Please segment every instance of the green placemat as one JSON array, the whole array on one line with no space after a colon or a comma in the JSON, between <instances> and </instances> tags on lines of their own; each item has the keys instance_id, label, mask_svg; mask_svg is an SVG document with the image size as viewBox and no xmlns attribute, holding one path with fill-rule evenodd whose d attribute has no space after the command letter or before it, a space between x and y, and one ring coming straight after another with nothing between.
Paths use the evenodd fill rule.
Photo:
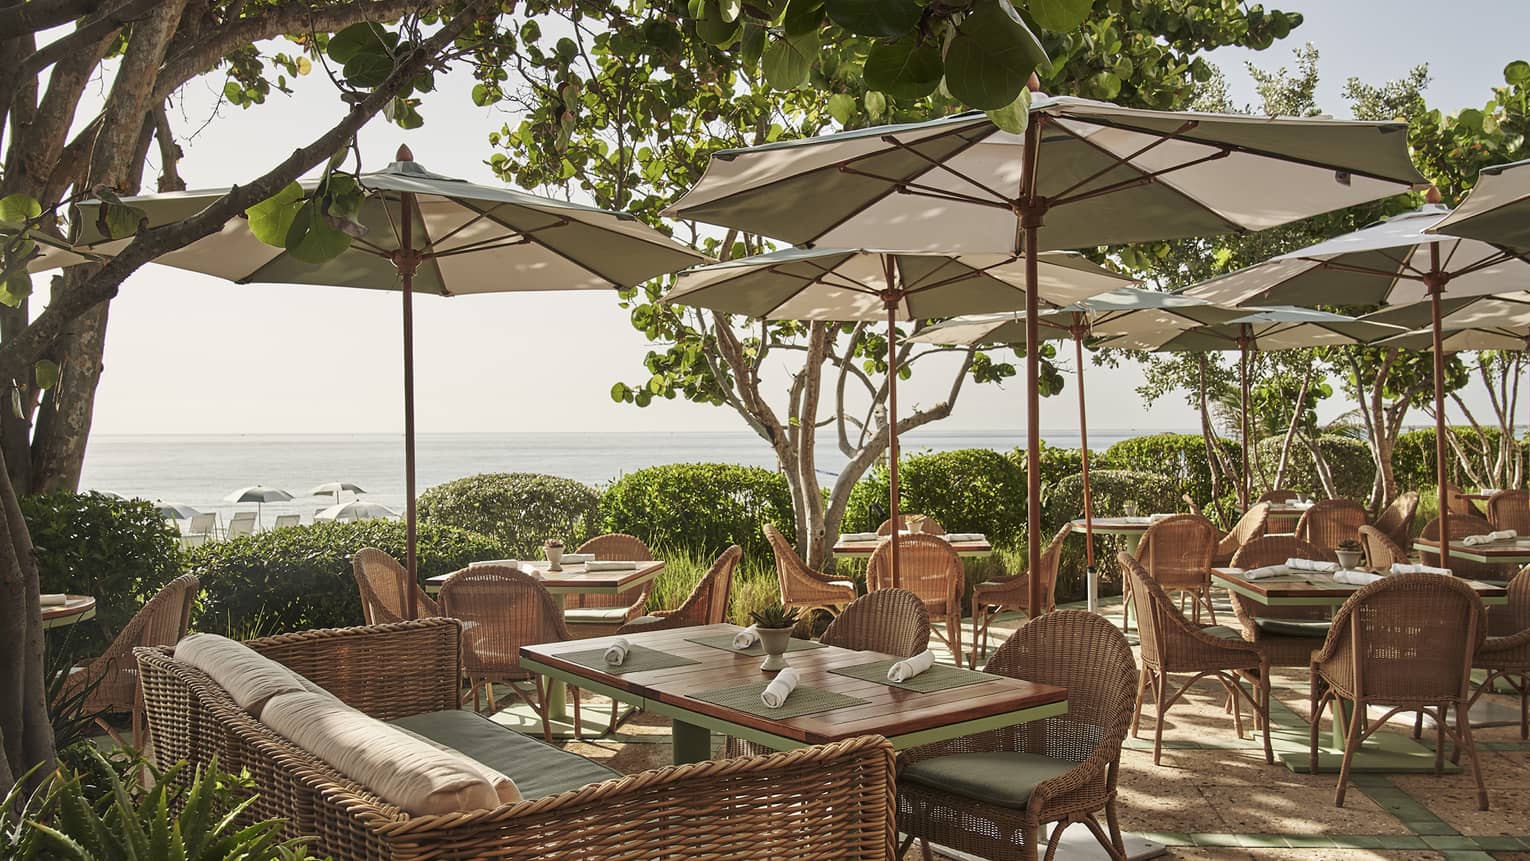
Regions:
<instances>
[{"instance_id":1,"label":"green placemat","mask_svg":"<svg viewBox=\"0 0 1530 861\"><path fill-rule=\"evenodd\" d=\"M772 709L764 705L759 696L770 682L758 682L689 695L691 698L735 709L753 715L776 719L786 719L843 708L865 705L867 701L827 690L800 685L793 691L781 707Z\"/></svg>"},{"instance_id":2,"label":"green placemat","mask_svg":"<svg viewBox=\"0 0 1530 861\"><path fill-rule=\"evenodd\" d=\"M734 653L739 655L755 657L763 657L765 653L762 643L757 640L755 644L747 649L739 650L733 647L734 633L687 638L688 641ZM795 638L788 640L787 652L823 648L824 644L814 641Z\"/></svg>"},{"instance_id":3,"label":"green placemat","mask_svg":"<svg viewBox=\"0 0 1530 861\"><path fill-rule=\"evenodd\" d=\"M639 646L634 645L629 647L627 658L621 665L610 665L604 660L605 649L594 649L575 652L563 653L557 657L577 664L617 675L699 664L699 661Z\"/></svg>"},{"instance_id":4,"label":"green placemat","mask_svg":"<svg viewBox=\"0 0 1530 861\"><path fill-rule=\"evenodd\" d=\"M863 680L877 682L896 688L925 693L971 685L993 680L995 676L940 664L936 664L917 676L904 682L892 682L887 677L888 671L896 661L886 660L834 669L829 672Z\"/></svg>"}]
</instances>

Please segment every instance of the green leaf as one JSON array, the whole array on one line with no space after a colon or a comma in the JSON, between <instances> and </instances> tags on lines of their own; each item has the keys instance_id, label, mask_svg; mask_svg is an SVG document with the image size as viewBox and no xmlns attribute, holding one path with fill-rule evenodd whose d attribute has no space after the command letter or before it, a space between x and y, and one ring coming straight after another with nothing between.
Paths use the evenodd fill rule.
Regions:
<instances>
[{"instance_id":1,"label":"green leaf","mask_svg":"<svg viewBox=\"0 0 1530 861\"><path fill-rule=\"evenodd\" d=\"M26 194L17 193L0 198L0 220L18 223L41 217L42 212L41 204L34 198Z\"/></svg>"},{"instance_id":2,"label":"green leaf","mask_svg":"<svg viewBox=\"0 0 1530 861\"><path fill-rule=\"evenodd\" d=\"M885 95L879 91L871 90L866 93L863 101L868 113L873 120L879 119L885 113L887 104Z\"/></svg>"},{"instance_id":3,"label":"green leaf","mask_svg":"<svg viewBox=\"0 0 1530 861\"><path fill-rule=\"evenodd\" d=\"M34 368L34 378L38 387L42 389L48 389L57 384L60 378L60 368L57 363L46 359L36 361Z\"/></svg>"},{"instance_id":4,"label":"green leaf","mask_svg":"<svg viewBox=\"0 0 1530 861\"><path fill-rule=\"evenodd\" d=\"M819 38L816 30L799 35L785 37L771 36L765 48L763 56L763 67L766 80L771 87L780 90L790 90L804 86L809 80L812 66L819 49Z\"/></svg>"},{"instance_id":5,"label":"green leaf","mask_svg":"<svg viewBox=\"0 0 1530 861\"><path fill-rule=\"evenodd\" d=\"M362 54L379 52L386 53L389 47L397 42L397 35L390 33L377 25L363 22L347 27L329 39L327 53L332 60L343 65Z\"/></svg>"},{"instance_id":6,"label":"green leaf","mask_svg":"<svg viewBox=\"0 0 1530 861\"><path fill-rule=\"evenodd\" d=\"M1511 85L1521 85L1530 84L1530 63L1522 60L1517 60L1510 63L1504 68L1504 80Z\"/></svg>"},{"instance_id":7,"label":"green leaf","mask_svg":"<svg viewBox=\"0 0 1530 861\"><path fill-rule=\"evenodd\" d=\"M1089 77L1085 82L1085 90L1094 98L1102 100L1113 99L1120 93L1122 82L1114 73L1107 71L1101 71Z\"/></svg>"},{"instance_id":8,"label":"green leaf","mask_svg":"<svg viewBox=\"0 0 1530 861\"><path fill-rule=\"evenodd\" d=\"M30 274L25 269L11 273L0 285L0 303L13 308L18 307L33 293L33 286Z\"/></svg>"},{"instance_id":9,"label":"green leaf","mask_svg":"<svg viewBox=\"0 0 1530 861\"><path fill-rule=\"evenodd\" d=\"M741 0L720 0L718 7L723 20L730 23L735 22L739 19L742 11L742 4Z\"/></svg>"},{"instance_id":10,"label":"green leaf","mask_svg":"<svg viewBox=\"0 0 1530 861\"><path fill-rule=\"evenodd\" d=\"M1087 18L1093 6L1093 0L1027 0L1026 8L1035 24L1044 30L1061 33L1078 28Z\"/></svg>"},{"instance_id":11,"label":"green leaf","mask_svg":"<svg viewBox=\"0 0 1530 861\"><path fill-rule=\"evenodd\" d=\"M745 70L752 71L758 67L764 52L766 35L766 28L754 23L745 23L743 31L741 57Z\"/></svg>"},{"instance_id":12,"label":"green leaf","mask_svg":"<svg viewBox=\"0 0 1530 861\"><path fill-rule=\"evenodd\" d=\"M357 55L343 65L343 74L348 84L354 87L363 89L375 87L383 83L396 67L393 58L385 52L369 52Z\"/></svg>"},{"instance_id":13,"label":"green leaf","mask_svg":"<svg viewBox=\"0 0 1530 861\"><path fill-rule=\"evenodd\" d=\"M938 47L933 43L921 44L917 36L911 35L891 44L879 42L873 44L864 65L865 81L868 87L900 99L914 100L930 95L938 86L945 68Z\"/></svg>"},{"instance_id":14,"label":"green leaf","mask_svg":"<svg viewBox=\"0 0 1530 861\"><path fill-rule=\"evenodd\" d=\"M1042 45L1006 0L979 0L963 20L947 49L945 61L945 82L952 95L970 107L987 110L1004 108L1013 102L1038 64L1049 62Z\"/></svg>"},{"instance_id":15,"label":"green leaf","mask_svg":"<svg viewBox=\"0 0 1530 861\"><path fill-rule=\"evenodd\" d=\"M276 247L286 247L288 235L297 212L303 204L303 192L299 183L293 182L272 197L247 209L248 226L251 232L260 242Z\"/></svg>"},{"instance_id":16,"label":"green leaf","mask_svg":"<svg viewBox=\"0 0 1530 861\"><path fill-rule=\"evenodd\" d=\"M783 22L784 30L788 36L792 36L818 32L822 26L824 15L824 0L789 0Z\"/></svg>"},{"instance_id":17,"label":"green leaf","mask_svg":"<svg viewBox=\"0 0 1530 861\"><path fill-rule=\"evenodd\" d=\"M334 259L348 250L352 240L351 236L332 227L321 217L317 216L315 204L309 200L299 208L292 221L284 245L290 255L300 261L313 264L322 264Z\"/></svg>"},{"instance_id":18,"label":"green leaf","mask_svg":"<svg viewBox=\"0 0 1530 861\"><path fill-rule=\"evenodd\" d=\"M618 382L611 387L610 394L613 401L619 403L626 401L630 395L630 389L626 384Z\"/></svg>"},{"instance_id":19,"label":"green leaf","mask_svg":"<svg viewBox=\"0 0 1530 861\"><path fill-rule=\"evenodd\" d=\"M715 2L708 2L705 7L705 14L695 21L697 35L710 44L721 47L729 46L738 36L741 26L736 17L728 20Z\"/></svg>"},{"instance_id":20,"label":"green leaf","mask_svg":"<svg viewBox=\"0 0 1530 861\"><path fill-rule=\"evenodd\" d=\"M837 93L829 97L828 104L828 110L831 116L843 126L847 124L855 111L856 103L853 96L843 93Z\"/></svg>"},{"instance_id":21,"label":"green leaf","mask_svg":"<svg viewBox=\"0 0 1530 861\"><path fill-rule=\"evenodd\" d=\"M1031 93L1029 89L1022 89L1016 99L1009 105L1000 109L987 111L987 116L1002 130L1016 135L1023 134L1028 124L1031 101Z\"/></svg>"},{"instance_id":22,"label":"green leaf","mask_svg":"<svg viewBox=\"0 0 1530 861\"><path fill-rule=\"evenodd\" d=\"M898 38L910 33L920 20L923 10L920 4L912 0L826 0L826 11L832 21L851 33L875 38Z\"/></svg>"}]
</instances>

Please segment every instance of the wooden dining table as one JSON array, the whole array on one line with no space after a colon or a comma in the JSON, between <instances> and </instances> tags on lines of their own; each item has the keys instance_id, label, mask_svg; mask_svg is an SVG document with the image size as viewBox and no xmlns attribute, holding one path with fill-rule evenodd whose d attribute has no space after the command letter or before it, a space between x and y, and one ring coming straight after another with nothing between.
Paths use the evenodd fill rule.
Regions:
<instances>
[{"instance_id":1,"label":"wooden dining table","mask_svg":"<svg viewBox=\"0 0 1530 861\"><path fill-rule=\"evenodd\" d=\"M1458 557L1477 562L1521 565L1530 564L1530 535L1513 539L1482 544L1467 545L1458 540L1451 540L1450 545L1450 556ZM1438 539L1417 538L1414 543L1414 550L1438 554L1440 547Z\"/></svg>"},{"instance_id":2,"label":"wooden dining table","mask_svg":"<svg viewBox=\"0 0 1530 861\"><path fill-rule=\"evenodd\" d=\"M881 536L876 539L851 541L841 540L834 545L833 552L838 555L861 556L870 556L888 537ZM981 540L948 541L959 556L970 558L986 557L994 552L993 545L985 538ZM947 538L943 534L935 537Z\"/></svg>"},{"instance_id":3,"label":"wooden dining table","mask_svg":"<svg viewBox=\"0 0 1530 861\"><path fill-rule=\"evenodd\" d=\"M626 637L630 644L688 662L681 666L624 673L612 672L600 662L592 667L563 656L604 649L614 637L525 646L520 649L522 667L670 718L673 729L673 758L676 765L712 758L710 734L715 731L781 751L869 734L883 735L901 749L1051 717L1067 711L1067 689L994 675L975 674L979 682L923 693L833 672L896 657L823 645L786 652L787 662L801 674L800 692L812 689L850 697L860 702L796 717L776 718L703 700L720 689L771 680L760 668L763 659L695 641L699 638L729 639L741 629L729 623L635 634Z\"/></svg>"},{"instance_id":4,"label":"wooden dining table","mask_svg":"<svg viewBox=\"0 0 1530 861\"><path fill-rule=\"evenodd\" d=\"M93 618L96 614L97 600L92 596L65 594L65 602L61 604L42 605L41 610L42 628L49 629L68 626Z\"/></svg>"}]
</instances>

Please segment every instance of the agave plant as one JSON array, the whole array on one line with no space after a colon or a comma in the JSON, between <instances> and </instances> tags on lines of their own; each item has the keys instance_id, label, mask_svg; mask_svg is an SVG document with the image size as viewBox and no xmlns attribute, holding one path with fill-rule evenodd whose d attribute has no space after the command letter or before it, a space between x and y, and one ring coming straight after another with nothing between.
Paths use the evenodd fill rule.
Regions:
<instances>
[{"instance_id":1,"label":"agave plant","mask_svg":"<svg viewBox=\"0 0 1530 861\"><path fill-rule=\"evenodd\" d=\"M1362 546L1356 539L1350 538L1340 540L1335 549L1339 551L1352 552L1362 552Z\"/></svg>"},{"instance_id":2,"label":"agave plant","mask_svg":"<svg viewBox=\"0 0 1530 861\"><path fill-rule=\"evenodd\" d=\"M779 603L765 607L760 610L751 612L750 616L758 627L764 629L772 629L793 628L797 624L800 611L799 608L784 609Z\"/></svg>"}]
</instances>

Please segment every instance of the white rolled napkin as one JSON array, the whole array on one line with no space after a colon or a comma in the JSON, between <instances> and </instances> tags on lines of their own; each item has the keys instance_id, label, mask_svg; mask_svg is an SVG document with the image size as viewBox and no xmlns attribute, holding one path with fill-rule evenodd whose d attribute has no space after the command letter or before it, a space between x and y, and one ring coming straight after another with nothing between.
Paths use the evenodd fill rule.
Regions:
<instances>
[{"instance_id":1,"label":"white rolled napkin","mask_svg":"<svg viewBox=\"0 0 1530 861\"><path fill-rule=\"evenodd\" d=\"M986 540L986 535L982 533L948 533L943 537L949 542L974 542Z\"/></svg>"},{"instance_id":2,"label":"white rolled napkin","mask_svg":"<svg viewBox=\"0 0 1530 861\"><path fill-rule=\"evenodd\" d=\"M61 606L67 604L67 595L62 593L44 593L39 596L41 606Z\"/></svg>"},{"instance_id":3,"label":"white rolled napkin","mask_svg":"<svg viewBox=\"0 0 1530 861\"><path fill-rule=\"evenodd\" d=\"M1175 516L1173 513L1151 513L1148 518L1149 522L1157 522L1170 517Z\"/></svg>"},{"instance_id":4,"label":"white rolled napkin","mask_svg":"<svg viewBox=\"0 0 1530 861\"><path fill-rule=\"evenodd\" d=\"M619 637L606 648L604 655L604 660L608 665L619 666L624 663L630 649L630 642L624 637Z\"/></svg>"},{"instance_id":5,"label":"white rolled napkin","mask_svg":"<svg viewBox=\"0 0 1530 861\"><path fill-rule=\"evenodd\" d=\"M767 707L773 709L781 707L800 682L800 675L796 669L791 667L786 667L780 671L760 695L762 703Z\"/></svg>"},{"instance_id":6,"label":"white rolled napkin","mask_svg":"<svg viewBox=\"0 0 1530 861\"><path fill-rule=\"evenodd\" d=\"M1332 562L1294 558L1288 558L1285 563L1286 567L1301 572L1333 573L1339 570L1339 564Z\"/></svg>"},{"instance_id":7,"label":"white rolled napkin","mask_svg":"<svg viewBox=\"0 0 1530 861\"><path fill-rule=\"evenodd\" d=\"M872 532L858 532L856 533L841 533L838 539L840 543L853 543L875 541L881 537L878 533Z\"/></svg>"},{"instance_id":8,"label":"white rolled napkin","mask_svg":"<svg viewBox=\"0 0 1530 861\"><path fill-rule=\"evenodd\" d=\"M934 663L935 659L932 651L926 650L909 658L895 662L889 669L887 675L888 680L894 682L905 682L928 670Z\"/></svg>"},{"instance_id":9,"label":"white rolled napkin","mask_svg":"<svg viewBox=\"0 0 1530 861\"><path fill-rule=\"evenodd\" d=\"M580 565L595 561L595 555L591 553L565 553L561 558L561 564L566 565Z\"/></svg>"},{"instance_id":10,"label":"white rolled napkin","mask_svg":"<svg viewBox=\"0 0 1530 861\"><path fill-rule=\"evenodd\" d=\"M1334 573L1333 577L1336 582L1354 585L1366 585L1384 579L1382 575L1366 571L1346 569Z\"/></svg>"},{"instance_id":11,"label":"white rolled napkin","mask_svg":"<svg viewBox=\"0 0 1530 861\"><path fill-rule=\"evenodd\" d=\"M734 649L741 650L745 650L751 647L759 641L759 637L756 625L750 625L737 633L733 639L732 645Z\"/></svg>"},{"instance_id":12,"label":"white rolled napkin","mask_svg":"<svg viewBox=\"0 0 1530 861\"><path fill-rule=\"evenodd\" d=\"M1452 574L1450 569L1420 564L1394 563L1391 568L1391 574L1430 573L1448 576Z\"/></svg>"},{"instance_id":13,"label":"white rolled napkin","mask_svg":"<svg viewBox=\"0 0 1530 861\"><path fill-rule=\"evenodd\" d=\"M637 568L638 563L634 561L591 560L585 564L586 570L592 572L612 571L633 570Z\"/></svg>"},{"instance_id":14,"label":"white rolled napkin","mask_svg":"<svg viewBox=\"0 0 1530 861\"><path fill-rule=\"evenodd\" d=\"M1491 533L1487 534L1480 534L1468 535L1461 539L1461 544L1468 546L1476 546L1488 544L1495 541Z\"/></svg>"},{"instance_id":15,"label":"white rolled napkin","mask_svg":"<svg viewBox=\"0 0 1530 861\"><path fill-rule=\"evenodd\" d=\"M518 560L508 559L496 559L492 560L482 560L470 562L468 566L470 568L489 566L501 566L515 568L519 568L520 564Z\"/></svg>"},{"instance_id":16,"label":"white rolled napkin","mask_svg":"<svg viewBox=\"0 0 1530 861\"><path fill-rule=\"evenodd\" d=\"M1294 573L1292 569L1286 565L1278 564L1248 570L1243 573L1244 579L1252 580L1256 580L1268 577L1280 576Z\"/></svg>"}]
</instances>

